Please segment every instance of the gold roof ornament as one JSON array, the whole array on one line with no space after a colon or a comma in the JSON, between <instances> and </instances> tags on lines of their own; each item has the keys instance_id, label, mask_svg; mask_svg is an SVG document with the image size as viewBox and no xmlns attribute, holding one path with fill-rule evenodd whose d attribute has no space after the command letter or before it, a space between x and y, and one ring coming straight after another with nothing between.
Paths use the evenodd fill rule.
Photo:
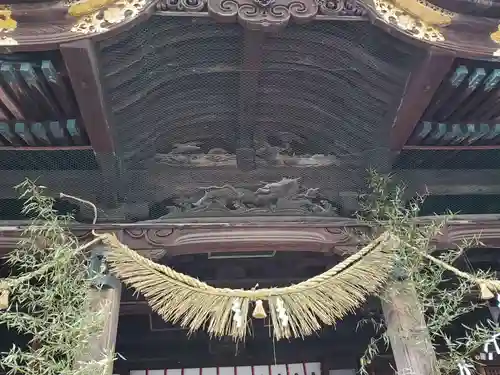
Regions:
<instances>
[{"instance_id":1,"label":"gold roof ornament","mask_svg":"<svg viewBox=\"0 0 500 375\"><path fill-rule=\"evenodd\" d=\"M81 0L83 1L78 1L70 4L68 11L68 14L75 17L80 17L85 16L112 5L116 0Z\"/></svg>"},{"instance_id":2,"label":"gold roof ornament","mask_svg":"<svg viewBox=\"0 0 500 375\"><path fill-rule=\"evenodd\" d=\"M146 6L146 0L117 0L110 2L100 1L95 0L94 5L103 4L108 5L100 8L92 14L88 14L78 20L78 22L72 27L71 32L86 34L99 33L108 31L111 26L119 24L127 20L134 18L139 15L140 11ZM73 10L74 13L83 13L85 8L77 8L80 10ZM74 4L73 6L87 4L87 2Z\"/></svg>"},{"instance_id":3,"label":"gold roof ornament","mask_svg":"<svg viewBox=\"0 0 500 375\"><path fill-rule=\"evenodd\" d=\"M500 44L500 25L498 25L497 30L490 35L492 41L494 41L496 43Z\"/></svg>"},{"instance_id":4,"label":"gold roof ornament","mask_svg":"<svg viewBox=\"0 0 500 375\"><path fill-rule=\"evenodd\" d=\"M416 19L421 21L429 26L442 26L450 24L455 14L455 13L449 11L439 7L425 0L393 0L395 6L406 12Z\"/></svg>"},{"instance_id":5,"label":"gold roof ornament","mask_svg":"<svg viewBox=\"0 0 500 375\"><path fill-rule=\"evenodd\" d=\"M17 27L17 21L12 18L12 11L9 7L4 5L5 6L0 6L0 31L3 32L10 32L16 29Z\"/></svg>"},{"instance_id":6,"label":"gold roof ornament","mask_svg":"<svg viewBox=\"0 0 500 375\"><path fill-rule=\"evenodd\" d=\"M391 1L387 0L374 0L375 9L379 15L383 18L385 22L398 28L402 31L417 39L433 42L445 41L445 39L440 30L430 23L427 23L410 12L400 7ZM436 22L438 18L430 18L432 22ZM408 0L409 3L417 2L413 0ZM400 3L406 0L396 0Z\"/></svg>"}]
</instances>

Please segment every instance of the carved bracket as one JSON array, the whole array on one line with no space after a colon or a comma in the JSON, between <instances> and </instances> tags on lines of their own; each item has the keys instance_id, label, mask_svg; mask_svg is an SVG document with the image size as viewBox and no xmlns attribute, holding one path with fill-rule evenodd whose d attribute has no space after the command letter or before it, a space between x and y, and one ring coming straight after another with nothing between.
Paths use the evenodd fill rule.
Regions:
<instances>
[{"instance_id":1,"label":"carved bracket","mask_svg":"<svg viewBox=\"0 0 500 375\"><path fill-rule=\"evenodd\" d=\"M318 12L319 7L316 0L208 0L207 4L209 14L219 22L234 22L238 21L242 26L250 30L259 31L271 32L279 30L285 27L292 20L297 23L305 23L311 20Z\"/></svg>"}]
</instances>

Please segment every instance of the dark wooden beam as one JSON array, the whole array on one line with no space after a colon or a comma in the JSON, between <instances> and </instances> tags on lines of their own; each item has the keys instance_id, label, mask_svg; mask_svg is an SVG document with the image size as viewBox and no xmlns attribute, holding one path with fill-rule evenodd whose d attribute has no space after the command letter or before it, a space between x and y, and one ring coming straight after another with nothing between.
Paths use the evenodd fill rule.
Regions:
<instances>
[{"instance_id":1,"label":"dark wooden beam","mask_svg":"<svg viewBox=\"0 0 500 375\"><path fill-rule=\"evenodd\" d=\"M394 171L395 176L407 186L407 194L412 195L416 193L435 195L459 195L482 194L500 194L500 178L496 178L500 171L493 169L469 170L431 169L403 169Z\"/></svg>"},{"instance_id":2,"label":"dark wooden beam","mask_svg":"<svg viewBox=\"0 0 500 375\"><path fill-rule=\"evenodd\" d=\"M366 236L359 237L359 233L370 234L370 227L348 218L331 218L316 221L312 218L279 216L275 217L243 218L239 217L227 218L198 218L194 221L151 221L126 224L122 223L93 225L85 224L75 224L70 227L81 242L91 238L91 228L99 231L121 233L123 242L143 255L158 259L166 255L171 256L206 253L212 251L244 251L251 252L256 250L297 251L309 251L344 255L358 251L361 246L366 243ZM485 247L500 248L500 215L458 215L448 222L434 242L438 249L446 249L465 240L479 239ZM15 247L23 231L29 224L28 222L11 222L0 222L0 255L4 254ZM436 220L435 216L418 218L421 224Z\"/></svg>"},{"instance_id":3,"label":"dark wooden beam","mask_svg":"<svg viewBox=\"0 0 500 375\"><path fill-rule=\"evenodd\" d=\"M258 90L258 81L260 73L262 61L262 46L265 39L265 34L261 31L257 31L245 30L244 35L243 58L242 66L240 74L239 101L238 116L238 124L236 132L236 147L237 165L242 170L251 170L256 168L256 164L255 160L256 154L254 142L255 117L256 105Z\"/></svg>"},{"instance_id":4,"label":"dark wooden beam","mask_svg":"<svg viewBox=\"0 0 500 375\"><path fill-rule=\"evenodd\" d=\"M408 146L403 146L403 150L422 150L445 151L473 151L500 150L500 145L489 145L467 146L449 146L417 145L406 145Z\"/></svg>"},{"instance_id":5,"label":"dark wooden beam","mask_svg":"<svg viewBox=\"0 0 500 375\"><path fill-rule=\"evenodd\" d=\"M434 94L451 68L454 60L454 56L441 50L436 50L431 48L421 65L413 72L409 76L406 84L406 88L399 106L399 109L392 127L390 142L391 151L399 152L406 143L424 112L431 101Z\"/></svg>"},{"instance_id":6,"label":"dark wooden beam","mask_svg":"<svg viewBox=\"0 0 500 375\"><path fill-rule=\"evenodd\" d=\"M120 161L117 155L116 147L113 136L112 121L111 114L104 97L104 91L100 81L99 62L95 43L88 39L83 39L72 43L62 44L60 48L86 130L91 144L95 152L102 174L102 193L100 198L106 203L113 205L117 203L120 195Z\"/></svg>"}]
</instances>

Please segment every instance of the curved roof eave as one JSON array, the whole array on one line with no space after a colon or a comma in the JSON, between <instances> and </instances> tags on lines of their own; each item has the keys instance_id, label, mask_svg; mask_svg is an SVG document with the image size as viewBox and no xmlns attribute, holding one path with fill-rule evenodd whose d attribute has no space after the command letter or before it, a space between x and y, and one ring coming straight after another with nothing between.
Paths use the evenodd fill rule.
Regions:
<instances>
[{"instance_id":1,"label":"curved roof eave","mask_svg":"<svg viewBox=\"0 0 500 375\"><path fill-rule=\"evenodd\" d=\"M77 2L57 1L29 3L18 2L0 7L0 51L9 52L55 49L61 44L84 38L100 40L111 37L149 18L156 10L159 15L197 15L210 16L219 22L238 22L244 27L250 30L274 31L284 27L290 22L299 23L334 20L357 21L368 20L392 35L423 47L440 49L456 56L480 59L495 60L500 56L500 19L489 18L455 13L440 8L424 0L227 0L81 0Z\"/></svg>"},{"instance_id":2,"label":"curved roof eave","mask_svg":"<svg viewBox=\"0 0 500 375\"><path fill-rule=\"evenodd\" d=\"M60 44L72 42L81 39L101 39L110 37L126 30L134 25L147 19L154 12L155 0L83 0L75 2L60 0L40 2L19 2L0 6L0 50L5 53L57 49Z\"/></svg>"}]
</instances>

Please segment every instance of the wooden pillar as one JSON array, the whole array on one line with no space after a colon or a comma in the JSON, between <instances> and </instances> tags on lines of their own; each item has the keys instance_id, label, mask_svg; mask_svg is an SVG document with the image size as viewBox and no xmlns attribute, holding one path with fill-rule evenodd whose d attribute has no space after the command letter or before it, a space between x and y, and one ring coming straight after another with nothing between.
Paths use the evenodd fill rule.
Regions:
<instances>
[{"instance_id":1,"label":"wooden pillar","mask_svg":"<svg viewBox=\"0 0 500 375\"><path fill-rule=\"evenodd\" d=\"M121 287L99 290L92 291L94 301L93 305L96 311L102 309L104 314L104 329L92 338L89 352L83 355L78 362L87 363L95 361L100 361L104 359L107 353L114 353L117 331L121 291ZM111 375L113 372L113 365L111 362L107 370L106 375Z\"/></svg>"},{"instance_id":2,"label":"wooden pillar","mask_svg":"<svg viewBox=\"0 0 500 375\"><path fill-rule=\"evenodd\" d=\"M416 293L412 286L405 282L397 282L389 288L382 300L382 307L393 353L398 373L398 375L437 375L437 363L436 356L426 324L424 315L417 299Z\"/></svg>"},{"instance_id":3,"label":"wooden pillar","mask_svg":"<svg viewBox=\"0 0 500 375\"><path fill-rule=\"evenodd\" d=\"M114 354L117 332L121 294L121 282L105 271L103 275L101 273L102 257L106 249L103 247L99 247L93 250L92 258L90 263L91 273L96 272L100 273L93 275L97 276L94 282L98 288L91 291L92 297L92 308L96 311L102 311L104 322L103 329L90 339L90 344L89 351L83 354L79 361L80 363L98 362L106 359L108 354ZM109 363L109 367L107 368L106 375L112 375L113 371L113 363Z\"/></svg>"}]
</instances>

